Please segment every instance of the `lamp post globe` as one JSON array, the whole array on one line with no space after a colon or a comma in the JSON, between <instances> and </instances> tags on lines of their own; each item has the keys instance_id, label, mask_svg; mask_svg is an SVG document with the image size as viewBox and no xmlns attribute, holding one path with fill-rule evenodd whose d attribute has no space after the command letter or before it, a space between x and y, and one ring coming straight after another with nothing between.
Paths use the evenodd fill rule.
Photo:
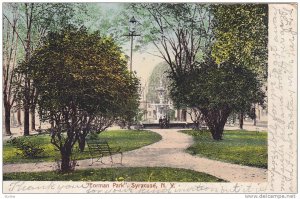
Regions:
<instances>
[{"instance_id":1,"label":"lamp post globe","mask_svg":"<svg viewBox=\"0 0 300 199\"><path fill-rule=\"evenodd\" d=\"M130 22L129 29L130 33L133 34L135 32L136 28L137 21L136 20L134 16L132 16L132 18L128 21Z\"/></svg>"}]
</instances>

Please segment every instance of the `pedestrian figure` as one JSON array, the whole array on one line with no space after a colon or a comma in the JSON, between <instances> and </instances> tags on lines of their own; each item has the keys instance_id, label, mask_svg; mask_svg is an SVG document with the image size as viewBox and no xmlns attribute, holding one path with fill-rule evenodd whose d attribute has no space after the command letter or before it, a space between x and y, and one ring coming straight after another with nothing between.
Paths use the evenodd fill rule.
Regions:
<instances>
[{"instance_id":1,"label":"pedestrian figure","mask_svg":"<svg viewBox=\"0 0 300 199\"><path fill-rule=\"evenodd\" d=\"M163 128L163 122L161 116L159 119L159 124L160 128Z\"/></svg>"},{"instance_id":2,"label":"pedestrian figure","mask_svg":"<svg viewBox=\"0 0 300 199\"><path fill-rule=\"evenodd\" d=\"M164 116L163 119L163 128L166 128L167 127L166 122L166 116Z\"/></svg>"}]
</instances>

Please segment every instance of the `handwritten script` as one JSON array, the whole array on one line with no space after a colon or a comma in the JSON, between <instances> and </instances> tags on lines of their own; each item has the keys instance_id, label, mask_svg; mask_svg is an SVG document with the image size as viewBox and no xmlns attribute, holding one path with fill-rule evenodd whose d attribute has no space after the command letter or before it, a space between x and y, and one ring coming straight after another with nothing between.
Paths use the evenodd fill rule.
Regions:
<instances>
[{"instance_id":1,"label":"handwritten script","mask_svg":"<svg viewBox=\"0 0 300 199\"><path fill-rule=\"evenodd\" d=\"M296 135L297 131L296 127L297 117L296 107L297 99L296 87L297 79L296 69L297 57L297 28L296 24L297 8L292 5L287 5L271 4L269 7L269 67L268 90L268 113L269 148L268 154L269 158L269 182L268 187L271 192L296 192L296 159L297 155L296 146Z\"/></svg>"},{"instance_id":2,"label":"handwritten script","mask_svg":"<svg viewBox=\"0 0 300 199\"><path fill-rule=\"evenodd\" d=\"M14 193L86 193L90 194L109 193L213 193L262 193L266 192L267 184L265 183L196 183L186 183L164 182L54 182L38 182L40 183L25 181L12 181L8 182L5 182L7 186L5 192Z\"/></svg>"}]
</instances>

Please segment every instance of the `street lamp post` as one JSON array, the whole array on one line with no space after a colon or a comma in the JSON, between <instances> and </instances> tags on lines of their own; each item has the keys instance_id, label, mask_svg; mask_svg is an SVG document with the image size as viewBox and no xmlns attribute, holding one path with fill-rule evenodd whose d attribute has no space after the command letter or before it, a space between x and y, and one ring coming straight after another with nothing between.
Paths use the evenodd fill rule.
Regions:
<instances>
[{"instance_id":1,"label":"street lamp post","mask_svg":"<svg viewBox=\"0 0 300 199\"><path fill-rule=\"evenodd\" d=\"M132 61L133 45L133 37L138 36L140 36L140 34L137 34L136 31L136 24L138 23L134 17L134 16L130 19L129 34L127 35L123 35L126 36L130 37L131 41L131 45L130 50L131 48L130 55L130 72L132 72Z\"/></svg>"}]
</instances>

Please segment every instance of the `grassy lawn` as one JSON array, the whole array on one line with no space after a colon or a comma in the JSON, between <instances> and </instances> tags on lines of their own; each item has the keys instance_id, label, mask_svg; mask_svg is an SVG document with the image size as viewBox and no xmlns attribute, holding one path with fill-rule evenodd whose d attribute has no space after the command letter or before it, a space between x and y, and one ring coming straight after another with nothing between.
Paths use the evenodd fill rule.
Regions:
<instances>
[{"instance_id":1,"label":"grassy lawn","mask_svg":"<svg viewBox=\"0 0 300 199\"><path fill-rule=\"evenodd\" d=\"M172 181L181 182L226 182L223 180L207 174L185 169L180 169L160 167L151 168L145 167L139 168L107 168L97 169L77 170L71 173L67 174L60 174L54 171L48 172L35 172L27 173L23 172L3 174L3 180L10 181L71 181L69 180L76 181L127 181L150 182L174 182Z\"/></svg>"},{"instance_id":2,"label":"grassy lawn","mask_svg":"<svg viewBox=\"0 0 300 199\"><path fill-rule=\"evenodd\" d=\"M187 149L190 154L217 160L238 164L251 166L263 168L267 168L267 132L256 132L239 130L237 131L224 131L224 140L220 141L214 141L211 137L210 132L206 131L199 131L187 130L182 132L187 134L193 136L195 142L192 146Z\"/></svg>"},{"instance_id":3,"label":"grassy lawn","mask_svg":"<svg viewBox=\"0 0 300 199\"><path fill-rule=\"evenodd\" d=\"M114 130L112 131L108 131L102 132L98 138L107 140L109 144L112 149L120 147L122 152L136 149L156 142L162 139L159 134L149 131L139 130L141 131L133 130ZM43 147L45 151L42 156L43 157L33 159L31 158L26 158L16 154L19 151L9 143L5 142L3 148L3 163L26 163L30 162L51 161L55 161L55 158L59 158L59 153L54 146L50 142L50 135L39 135L37 136L31 136L27 138L31 140L30 141L38 145ZM86 159L90 158L87 147L86 145L86 150L82 153L76 153L77 159ZM20 137L17 139L24 139L24 137Z\"/></svg>"}]
</instances>

